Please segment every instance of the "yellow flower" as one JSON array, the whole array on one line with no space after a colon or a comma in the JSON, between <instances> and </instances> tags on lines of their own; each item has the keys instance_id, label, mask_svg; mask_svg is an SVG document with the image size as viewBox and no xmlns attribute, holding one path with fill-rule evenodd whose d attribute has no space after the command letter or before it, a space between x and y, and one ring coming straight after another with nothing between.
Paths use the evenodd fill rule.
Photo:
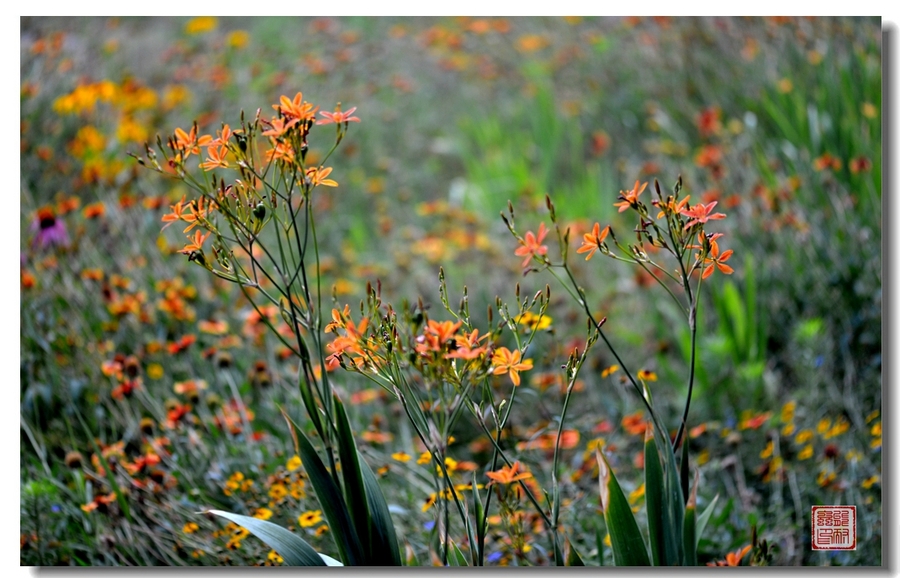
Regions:
<instances>
[{"instance_id":1,"label":"yellow flower","mask_svg":"<svg viewBox=\"0 0 900 578\"><path fill-rule=\"evenodd\" d=\"M161 379L164 373L163 367L157 363L151 363L147 368L147 374L149 378L156 380Z\"/></svg>"},{"instance_id":2,"label":"yellow flower","mask_svg":"<svg viewBox=\"0 0 900 578\"><path fill-rule=\"evenodd\" d=\"M868 489L872 487L876 483L880 482L880 477L876 475L873 475L862 482L861 485L863 489Z\"/></svg>"},{"instance_id":3,"label":"yellow flower","mask_svg":"<svg viewBox=\"0 0 900 578\"><path fill-rule=\"evenodd\" d=\"M187 534L191 534L199 530L199 525L193 522L187 522L183 527L183 532Z\"/></svg>"},{"instance_id":4,"label":"yellow flower","mask_svg":"<svg viewBox=\"0 0 900 578\"><path fill-rule=\"evenodd\" d=\"M227 42L229 46L235 48L240 49L245 47L248 43L249 39L249 35L247 31L241 30L237 30L230 32L227 38Z\"/></svg>"},{"instance_id":5,"label":"yellow flower","mask_svg":"<svg viewBox=\"0 0 900 578\"><path fill-rule=\"evenodd\" d=\"M424 451L419 457L417 461L417 464L421 465L429 463L431 461L432 457L431 453L427 451Z\"/></svg>"},{"instance_id":6,"label":"yellow flower","mask_svg":"<svg viewBox=\"0 0 900 578\"><path fill-rule=\"evenodd\" d=\"M257 508L252 517L263 520L268 520L273 516L273 512L270 508L260 507L262 508Z\"/></svg>"},{"instance_id":7,"label":"yellow flower","mask_svg":"<svg viewBox=\"0 0 900 578\"><path fill-rule=\"evenodd\" d=\"M637 375L639 379L646 381L653 381L653 382L657 381L657 376L654 372L647 370L641 369L643 370L639 370Z\"/></svg>"},{"instance_id":8,"label":"yellow flower","mask_svg":"<svg viewBox=\"0 0 900 578\"><path fill-rule=\"evenodd\" d=\"M805 447L799 452L798 457L799 460L804 460L808 459L812 457L814 452L811 444Z\"/></svg>"},{"instance_id":9,"label":"yellow flower","mask_svg":"<svg viewBox=\"0 0 900 578\"><path fill-rule=\"evenodd\" d=\"M301 458L297 455L295 455L289 459L286 466L289 471L294 471L301 467L302 463Z\"/></svg>"},{"instance_id":10,"label":"yellow flower","mask_svg":"<svg viewBox=\"0 0 900 578\"><path fill-rule=\"evenodd\" d=\"M879 421L871 427L870 431L871 435L877 437L881 437L882 435L882 429L881 422Z\"/></svg>"},{"instance_id":11,"label":"yellow flower","mask_svg":"<svg viewBox=\"0 0 900 578\"><path fill-rule=\"evenodd\" d=\"M774 447L774 443L771 439L767 444L765 448L760 454L760 458L767 459L773 455Z\"/></svg>"},{"instance_id":12,"label":"yellow flower","mask_svg":"<svg viewBox=\"0 0 900 578\"><path fill-rule=\"evenodd\" d=\"M283 559L275 550L271 550L273 551L270 551L267 557L268 560L274 563L279 564L283 563Z\"/></svg>"},{"instance_id":13,"label":"yellow flower","mask_svg":"<svg viewBox=\"0 0 900 578\"><path fill-rule=\"evenodd\" d=\"M322 514L321 510L316 510L312 511L307 511L297 518L300 526L306 528L314 526L322 522Z\"/></svg>"},{"instance_id":14,"label":"yellow flower","mask_svg":"<svg viewBox=\"0 0 900 578\"><path fill-rule=\"evenodd\" d=\"M781 422L786 423L790 422L793 420L796 407L796 401L789 401L783 405L781 412Z\"/></svg>"},{"instance_id":15,"label":"yellow flower","mask_svg":"<svg viewBox=\"0 0 900 578\"><path fill-rule=\"evenodd\" d=\"M396 452L391 455L392 459L393 459L402 463L408 462L411 458L411 456L404 452Z\"/></svg>"},{"instance_id":16,"label":"yellow flower","mask_svg":"<svg viewBox=\"0 0 900 578\"><path fill-rule=\"evenodd\" d=\"M816 430L820 435L825 434L829 430L831 426L831 422L830 418L823 418L818 422Z\"/></svg>"},{"instance_id":17,"label":"yellow flower","mask_svg":"<svg viewBox=\"0 0 900 578\"><path fill-rule=\"evenodd\" d=\"M552 318L547 315L538 315L528 311L527 311L513 318L513 321L517 324L525 325L528 329L529 332L536 331L548 328L552 322Z\"/></svg>"},{"instance_id":18,"label":"yellow flower","mask_svg":"<svg viewBox=\"0 0 900 578\"><path fill-rule=\"evenodd\" d=\"M811 440L813 436L813 432L808 429L802 429L795 437L795 442L798 444L803 444Z\"/></svg>"},{"instance_id":19,"label":"yellow flower","mask_svg":"<svg viewBox=\"0 0 900 578\"><path fill-rule=\"evenodd\" d=\"M216 28L218 22L216 17L204 16L206 17L197 17L189 20L185 26L185 33L193 35L208 32Z\"/></svg>"},{"instance_id":20,"label":"yellow flower","mask_svg":"<svg viewBox=\"0 0 900 578\"><path fill-rule=\"evenodd\" d=\"M787 436L792 436L795 430L795 425L792 423L786 423L788 424L784 425L781 431L782 435L787 437Z\"/></svg>"},{"instance_id":21,"label":"yellow flower","mask_svg":"<svg viewBox=\"0 0 900 578\"><path fill-rule=\"evenodd\" d=\"M276 500L280 500L284 498L288 493L287 489L284 484L276 483L269 489L268 495L272 498Z\"/></svg>"},{"instance_id":22,"label":"yellow flower","mask_svg":"<svg viewBox=\"0 0 900 578\"><path fill-rule=\"evenodd\" d=\"M617 365L612 365L602 370L601 375L602 378L605 378L619 370L619 366Z\"/></svg>"}]
</instances>

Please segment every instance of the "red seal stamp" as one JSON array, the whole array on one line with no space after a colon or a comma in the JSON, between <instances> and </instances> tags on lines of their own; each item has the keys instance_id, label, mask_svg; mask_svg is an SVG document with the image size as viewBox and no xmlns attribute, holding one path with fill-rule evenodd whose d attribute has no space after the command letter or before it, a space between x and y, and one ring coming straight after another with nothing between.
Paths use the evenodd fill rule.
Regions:
<instances>
[{"instance_id":1,"label":"red seal stamp","mask_svg":"<svg viewBox=\"0 0 900 578\"><path fill-rule=\"evenodd\" d=\"M812 506L811 524L812 534L812 550L855 550L857 543L857 529L856 506Z\"/></svg>"}]
</instances>

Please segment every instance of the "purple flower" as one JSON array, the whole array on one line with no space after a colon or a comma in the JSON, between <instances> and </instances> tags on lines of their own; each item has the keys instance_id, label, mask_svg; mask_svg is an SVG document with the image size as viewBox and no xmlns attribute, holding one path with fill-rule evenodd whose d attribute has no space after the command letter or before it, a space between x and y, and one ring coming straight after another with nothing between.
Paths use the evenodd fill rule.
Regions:
<instances>
[{"instance_id":1,"label":"purple flower","mask_svg":"<svg viewBox=\"0 0 900 578\"><path fill-rule=\"evenodd\" d=\"M63 221L57 217L52 209L47 206L38 210L35 218L31 225L31 231L35 235L32 241L32 247L42 248L53 246L67 246L69 242L68 235Z\"/></svg>"}]
</instances>

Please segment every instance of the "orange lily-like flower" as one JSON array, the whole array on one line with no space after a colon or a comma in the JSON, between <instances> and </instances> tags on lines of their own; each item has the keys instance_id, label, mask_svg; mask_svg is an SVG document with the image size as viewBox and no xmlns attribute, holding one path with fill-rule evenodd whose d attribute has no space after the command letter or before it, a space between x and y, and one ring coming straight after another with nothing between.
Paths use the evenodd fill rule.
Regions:
<instances>
[{"instance_id":1,"label":"orange lily-like flower","mask_svg":"<svg viewBox=\"0 0 900 578\"><path fill-rule=\"evenodd\" d=\"M690 198L690 194L685 197L676 204L674 197L669 196L667 203L663 204L658 201L653 201L653 204L661 209L657 216L657 219L662 219L666 214L668 212L675 214L681 214L683 210L687 205Z\"/></svg>"},{"instance_id":2,"label":"orange lily-like flower","mask_svg":"<svg viewBox=\"0 0 900 578\"><path fill-rule=\"evenodd\" d=\"M175 145L176 149L184 151L184 159L191 154L200 154L200 146L207 146L213 139L208 135L204 135L198 139L197 134L197 128L194 124L189 134L180 128L176 128L175 133Z\"/></svg>"},{"instance_id":3,"label":"orange lily-like flower","mask_svg":"<svg viewBox=\"0 0 900 578\"><path fill-rule=\"evenodd\" d=\"M182 219L184 209L185 195L184 197L174 205L169 205L173 212L163 216L162 221L168 223L161 229L163 230L172 224Z\"/></svg>"},{"instance_id":4,"label":"orange lily-like flower","mask_svg":"<svg viewBox=\"0 0 900 578\"><path fill-rule=\"evenodd\" d=\"M306 174L313 186L323 185L324 186L335 187L339 186L337 182L331 179L326 178L332 171L332 167L319 167L317 168L313 167L306 170Z\"/></svg>"},{"instance_id":5,"label":"orange lily-like flower","mask_svg":"<svg viewBox=\"0 0 900 578\"><path fill-rule=\"evenodd\" d=\"M727 215L720 213L711 214L713 209L717 205L717 201L713 201L707 205L699 203L689 208L681 210L681 214L692 219L685 226L685 230L697 224L704 224L709 220L715 220L724 219Z\"/></svg>"},{"instance_id":6,"label":"orange lily-like flower","mask_svg":"<svg viewBox=\"0 0 900 578\"><path fill-rule=\"evenodd\" d=\"M360 122L359 118L351 116L357 107L354 107L345 112L342 112L339 103L334 112L322 111L318 113L326 118L322 119L318 119L317 124L321 125L333 123Z\"/></svg>"},{"instance_id":7,"label":"orange lily-like flower","mask_svg":"<svg viewBox=\"0 0 900 578\"><path fill-rule=\"evenodd\" d=\"M733 254L733 250L726 250L720 254L717 242L714 239L710 241L710 249L709 256L704 259L704 270L701 277L705 279L711 275L717 267L723 274L731 275L734 271L732 267L724 264L724 262L730 259Z\"/></svg>"},{"instance_id":8,"label":"orange lily-like flower","mask_svg":"<svg viewBox=\"0 0 900 578\"><path fill-rule=\"evenodd\" d=\"M180 252L184 254L188 254L193 252L202 250L202 246L206 239L210 236L210 232L203 234L198 229L195 233L193 238L188 237L192 242L184 247Z\"/></svg>"},{"instance_id":9,"label":"orange lily-like flower","mask_svg":"<svg viewBox=\"0 0 900 578\"><path fill-rule=\"evenodd\" d=\"M527 267L532 257L539 255L546 255L548 251L547 245L540 245L548 232L543 222L539 227L537 236L529 230L526 234L524 241L519 241L523 245L515 250L515 255L526 257L522 264L522 267Z\"/></svg>"},{"instance_id":10,"label":"orange lily-like flower","mask_svg":"<svg viewBox=\"0 0 900 578\"><path fill-rule=\"evenodd\" d=\"M289 100L287 96L280 96L280 104L273 105L273 108L280 111L282 115L289 118L296 119L301 122L307 120L313 120L318 107L315 107L310 103L302 101L303 96L301 92L297 92L293 100Z\"/></svg>"},{"instance_id":11,"label":"orange lily-like flower","mask_svg":"<svg viewBox=\"0 0 900 578\"><path fill-rule=\"evenodd\" d=\"M487 338L491 334L486 334L479 337L479 329L474 329L471 333L462 335L453 335L457 347L451 352L444 355L444 359L454 359L471 360L479 358L487 352L487 345L478 346L478 343Z\"/></svg>"},{"instance_id":12,"label":"orange lily-like flower","mask_svg":"<svg viewBox=\"0 0 900 578\"><path fill-rule=\"evenodd\" d=\"M205 146L212 147L227 146L229 140L234 133L230 128L229 124L223 124L223 127L221 131L217 131L217 138L208 142Z\"/></svg>"},{"instance_id":13,"label":"orange lily-like flower","mask_svg":"<svg viewBox=\"0 0 900 578\"><path fill-rule=\"evenodd\" d=\"M707 563L707 566L730 566L734 567L739 566L741 561L746 554L752 550L752 545L748 545L737 551L727 554L725 560L712 562Z\"/></svg>"},{"instance_id":14,"label":"orange lily-like flower","mask_svg":"<svg viewBox=\"0 0 900 578\"><path fill-rule=\"evenodd\" d=\"M286 142L279 141L275 143L275 147L266 151L266 162L271 162L275 160L280 160L288 164L294 164L294 152L292 146Z\"/></svg>"},{"instance_id":15,"label":"orange lily-like flower","mask_svg":"<svg viewBox=\"0 0 900 578\"><path fill-rule=\"evenodd\" d=\"M577 251L577 253L582 253L587 252L586 261L590 259L596 251L600 249L601 244L609 233L610 227L606 226L601 232L599 223L595 223L591 234L583 234L583 244Z\"/></svg>"},{"instance_id":16,"label":"orange lily-like flower","mask_svg":"<svg viewBox=\"0 0 900 578\"><path fill-rule=\"evenodd\" d=\"M208 147L207 151L210 157L204 162L198 165L206 171L212 170L216 168L228 168L229 165L225 158L227 154L228 150L225 145L213 147L213 146Z\"/></svg>"},{"instance_id":17,"label":"orange lily-like flower","mask_svg":"<svg viewBox=\"0 0 900 578\"><path fill-rule=\"evenodd\" d=\"M639 180L636 180L633 189L630 191L621 191L619 198L623 200L613 205L619 208L620 213L637 204L638 197L643 191L647 187L648 183L640 185Z\"/></svg>"},{"instance_id":18,"label":"orange lily-like flower","mask_svg":"<svg viewBox=\"0 0 900 578\"><path fill-rule=\"evenodd\" d=\"M496 483L505 484L510 484L517 481L532 478L533 476L530 472L522 471L520 474L521 463L517 461L511 466L505 466L499 470L491 472L486 472L486 474L491 480L488 485L492 485Z\"/></svg>"},{"instance_id":19,"label":"orange lily-like flower","mask_svg":"<svg viewBox=\"0 0 900 578\"><path fill-rule=\"evenodd\" d=\"M511 352L507 347L502 347L495 351L492 360L492 365L494 369L494 374L499 375L509 373L511 380L515 386L519 386L521 380L519 374L520 371L525 371L533 369L533 363L531 359L521 360L521 352L517 350Z\"/></svg>"},{"instance_id":20,"label":"orange lily-like flower","mask_svg":"<svg viewBox=\"0 0 900 578\"><path fill-rule=\"evenodd\" d=\"M271 128L262 133L263 136L269 136L277 138L281 136L293 126L299 122L299 120L295 118L288 120L284 118L273 118L270 124Z\"/></svg>"}]
</instances>

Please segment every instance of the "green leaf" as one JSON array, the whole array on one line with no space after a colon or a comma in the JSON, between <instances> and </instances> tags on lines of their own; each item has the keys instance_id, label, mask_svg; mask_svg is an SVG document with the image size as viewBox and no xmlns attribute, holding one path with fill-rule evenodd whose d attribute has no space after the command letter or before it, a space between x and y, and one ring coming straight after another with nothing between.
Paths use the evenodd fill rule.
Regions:
<instances>
[{"instance_id":1,"label":"green leaf","mask_svg":"<svg viewBox=\"0 0 900 578\"><path fill-rule=\"evenodd\" d=\"M371 524L366 496L366 490L360 468L360 459L346 411L338 396L334 394L333 399L334 403L337 429L337 441L345 496L348 509L353 521L355 530L366 555L366 565L371 564L374 560L374 553L369 530Z\"/></svg>"},{"instance_id":2,"label":"green leaf","mask_svg":"<svg viewBox=\"0 0 900 578\"><path fill-rule=\"evenodd\" d=\"M685 507L683 527L684 566L697 566L697 552L698 536L696 532L696 501L699 482L699 471L695 469L694 483L692 491Z\"/></svg>"},{"instance_id":3,"label":"green leaf","mask_svg":"<svg viewBox=\"0 0 900 578\"><path fill-rule=\"evenodd\" d=\"M448 559L449 566L457 566L461 567L468 566L468 563L463 553L453 540L449 540L450 547Z\"/></svg>"},{"instance_id":4,"label":"green leaf","mask_svg":"<svg viewBox=\"0 0 900 578\"><path fill-rule=\"evenodd\" d=\"M653 427L647 427L644 444L645 501L646 505L650 547L652 559L654 566L665 566L670 564L671 558L666 546L665 533L668 525L666 508L664 507L665 491L662 467L660 463L659 456L653 433Z\"/></svg>"},{"instance_id":5,"label":"green leaf","mask_svg":"<svg viewBox=\"0 0 900 578\"><path fill-rule=\"evenodd\" d=\"M575 566L585 566L584 562L574 547L571 543L567 537L566 542L566 566L574 567Z\"/></svg>"},{"instance_id":6,"label":"green leaf","mask_svg":"<svg viewBox=\"0 0 900 578\"><path fill-rule=\"evenodd\" d=\"M650 561L644 541L630 506L602 452L597 450L597 458L599 470L600 499L611 542L615 564L619 566L650 566Z\"/></svg>"},{"instance_id":7,"label":"green leaf","mask_svg":"<svg viewBox=\"0 0 900 578\"><path fill-rule=\"evenodd\" d=\"M482 566L484 561L483 552L483 548L485 540L485 534L486 518L483 503L477 485L477 471L473 471L472 482L472 488L475 512L476 538L477 538L476 545L478 565Z\"/></svg>"},{"instance_id":8,"label":"green leaf","mask_svg":"<svg viewBox=\"0 0 900 578\"><path fill-rule=\"evenodd\" d=\"M719 496L717 494L707 507L700 515L697 520L696 536L698 541L704 532L705 528L711 517Z\"/></svg>"},{"instance_id":9,"label":"green leaf","mask_svg":"<svg viewBox=\"0 0 900 578\"><path fill-rule=\"evenodd\" d=\"M595 524L595 538L597 547L598 555L598 565L603 567L604 563L604 553L605 547L604 540L605 536L601 530L599 522Z\"/></svg>"},{"instance_id":10,"label":"green leaf","mask_svg":"<svg viewBox=\"0 0 900 578\"><path fill-rule=\"evenodd\" d=\"M243 527L265 543L274 550L283 558L286 565L295 566L338 566L343 565L332 558L318 553L302 538L282 527L270 522L251 517L218 510L210 510L205 512L227 519Z\"/></svg>"},{"instance_id":11,"label":"green leaf","mask_svg":"<svg viewBox=\"0 0 900 578\"><path fill-rule=\"evenodd\" d=\"M334 539L339 551L342 562L347 565L365 565L365 555L347 509L343 496L317 453L303 431L298 428L300 451L300 456L318 500L328 522Z\"/></svg>"},{"instance_id":12,"label":"green leaf","mask_svg":"<svg viewBox=\"0 0 900 578\"><path fill-rule=\"evenodd\" d=\"M365 486L369 511L370 532L372 547L372 552L370 560L370 565L381 565L402 566L402 560L394 526L387 503L375 476L371 469L360 454L359 464Z\"/></svg>"}]
</instances>

